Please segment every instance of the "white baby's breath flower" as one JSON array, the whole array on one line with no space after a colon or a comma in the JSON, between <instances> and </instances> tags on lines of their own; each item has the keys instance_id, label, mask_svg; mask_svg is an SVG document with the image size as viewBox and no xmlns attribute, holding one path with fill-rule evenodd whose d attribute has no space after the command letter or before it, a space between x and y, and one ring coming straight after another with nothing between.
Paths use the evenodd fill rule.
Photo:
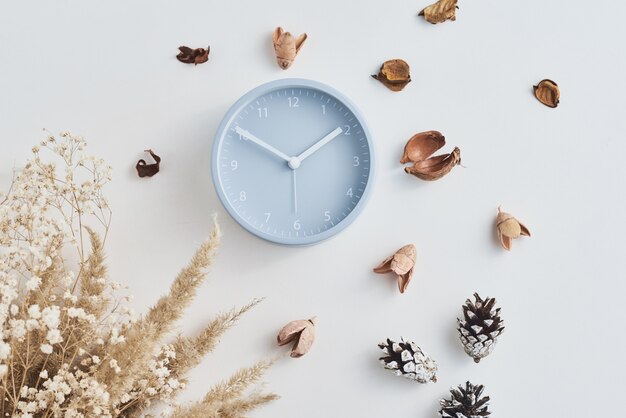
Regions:
<instances>
[{"instance_id":1,"label":"white baby's breath flower","mask_svg":"<svg viewBox=\"0 0 626 418\"><path fill-rule=\"evenodd\" d=\"M92 360L94 364L99 364L101 360L99 356L94 355L93 357L92 355Z\"/></svg>"},{"instance_id":2,"label":"white baby's breath flower","mask_svg":"<svg viewBox=\"0 0 626 418\"><path fill-rule=\"evenodd\" d=\"M38 320L34 319L30 319L26 320L26 327L27 331L30 331L35 330L40 328L40 325Z\"/></svg>"},{"instance_id":3,"label":"white baby's breath flower","mask_svg":"<svg viewBox=\"0 0 626 418\"><path fill-rule=\"evenodd\" d=\"M44 370L40 372L39 377L43 379L47 379L48 377L48 371L44 369Z\"/></svg>"},{"instance_id":4,"label":"white baby's breath flower","mask_svg":"<svg viewBox=\"0 0 626 418\"><path fill-rule=\"evenodd\" d=\"M109 362L109 366L114 370L116 374L119 374L121 371L121 369L118 364L117 360L113 359L112 358Z\"/></svg>"},{"instance_id":5,"label":"white baby's breath flower","mask_svg":"<svg viewBox=\"0 0 626 418\"><path fill-rule=\"evenodd\" d=\"M32 276L26 283L26 289L30 291L32 291L36 289L41 285L42 281L41 277L36 276Z\"/></svg>"},{"instance_id":6,"label":"white baby's breath flower","mask_svg":"<svg viewBox=\"0 0 626 418\"><path fill-rule=\"evenodd\" d=\"M68 287L73 284L75 277L75 275L73 271L71 271L67 273L69 274L64 275L62 279L62 282L64 286Z\"/></svg>"},{"instance_id":7,"label":"white baby's breath flower","mask_svg":"<svg viewBox=\"0 0 626 418\"><path fill-rule=\"evenodd\" d=\"M11 319L9 322L11 329L11 334L13 338L20 340L26 335L26 330L25 321L23 320Z\"/></svg>"},{"instance_id":8,"label":"white baby's breath flower","mask_svg":"<svg viewBox=\"0 0 626 418\"><path fill-rule=\"evenodd\" d=\"M83 308L78 308L70 307L67 312L69 317L72 318L85 319L87 315Z\"/></svg>"},{"instance_id":9,"label":"white baby's breath flower","mask_svg":"<svg viewBox=\"0 0 626 418\"><path fill-rule=\"evenodd\" d=\"M4 360L7 359L11 352L11 346L7 343L3 341L0 340L0 360Z\"/></svg>"},{"instance_id":10,"label":"white baby's breath flower","mask_svg":"<svg viewBox=\"0 0 626 418\"><path fill-rule=\"evenodd\" d=\"M123 335L119 335L119 328L115 327L114 326L111 330L111 335L109 339L109 343L113 345L115 345L123 342L126 340L124 336Z\"/></svg>"},{"instance_id":11,"label":"white baby's breath flower","mask_svg":"<svg viewBox=\"0 0 626 418\"><path fill-rule=\"evenodd\" d=\"M28 313L30 318L37 319L41 318L41 314L39 305L37 304L32 304L34 305L30 305L28 309Z\"/></svg>"},{"instance_id":12,"label":"white baby's breath flower","mask_svg":"<svg viewBox=\"0 0 626 418\"><path fill-rule=\"evenodd\" d=\"M51 354L53 350L53 347L49 344L41 344L40 348L43 353L47 354Z\"/></svg>"},{"instance_id":13,"label":"white baby's breath flower","mask_svg":"<svg viewBox=\"0 0 626 418\"><path fill-rule=\"evenodd\" d=\"M55 344L59 343L63 341L63 338L60 331L57 329L49 329L46 335L46 338L50 344Z\"/></svg>"},{"instance_id":14,"label":"white baby's breath flower","mask_svg":"<svg viewBox=\"0 0 626 418\"><path fill-rule=\"evenodd\" d=\"M19 311L19 307L17 306L18 305L12 304L10 308L10 311L11 315L15 316L18 315Z\"/></svg>"},{"instance_id":15,"label":"white baby's breath flower","mask_svg":"<svg viewBox=\"0 0 626 418\"><path fill-rule=\"evenodd\" d=\"M45 308L42 312L42 321L47 327L52 329L57 328L60 322L60 308L57 306L50 306Z\"/></svg>"},{"instance_id":16,"label":"white baby's breath flower","mask_svg":"<svg viewBox=\"0 0 626 418\"><path fill-rule=\"evenodd\" d=\"M1 364L0 367L0 380L7 374L8 370L8 366L3 364Z\"/></svg>"},{"instance_id":17,"label":"white baby's breath flower","mask_svg":"<svg viewBox=\"0 0 626 418\"><path fill-rule=\"evenodd\" d=\"M173 378L169 378L167 381L167 385L173 389L177 389L180 385L180 383L177 379Z\"/></svg>"}]
</instances>

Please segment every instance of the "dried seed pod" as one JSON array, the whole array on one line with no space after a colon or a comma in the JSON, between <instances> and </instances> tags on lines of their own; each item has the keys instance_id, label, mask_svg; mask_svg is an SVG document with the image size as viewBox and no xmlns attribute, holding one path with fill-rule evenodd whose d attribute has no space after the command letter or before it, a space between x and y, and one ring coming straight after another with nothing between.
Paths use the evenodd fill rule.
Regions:
<instances>
[{"instance_id":1,"label":"dried seed pod","mask_svg":"<svg viewBox=\"0 0 626 418\"><path fill-rule=\"evenodd\" d=\"M410 162L416 162L424 160L431 156L435 152L445 145L445 137L438 131L427 131L416 134L412 137L409 140L405 146L403 155L400 161L403 164Z\"/></svg>"},{"instance_id":2,"label":"dried seed pod","mask_svg":"<svg viewBox=\"0 0 626 418\"><path fill-rule=\"evenodd\" d=\"M315 317L307 320L299 320L291 321L281 329L277 337L277 341L279 346L285 345L293 341L295 341L291 351L291 357L296 358L301 357L309 351L315 339Z\"/></svg>"},{"instance_id":3,"label":"dried seed pod","mask_svg":"<svg viewBox=\"0 0 626 418\"><path fill-rule=\"evenodd\" d=\"M179 46L179 53L176 57L178 60L184 63L194 64L195 65L206 62L208 61L208 57L210 50L210 46L206 49L202 48L198 48L194 49L184 46Z\"/></svg>"},{"instance_id":4,"label":"dried seed pod","mask_svg":"<svg viewBox=\"0 0 626 418\"><path fill-rule=\"evenodd\" d=\"M373 78L379 81L391 90L395 92L400 91L411 81L410 74L410 67L403 59L392 59L383 63L377 75L372 75Z\"/></svg>"},{"instance_id":5,"label":"dried seed pod","mask_svg":"<svg viewBox=\"0 0 626 418\"><path fill-rule=\"evenodd\" d=\"M160 169L161 158L157 155L150 149L144 151L149 153L156 162L152 164L148 164L144 159L141 159L137 162L136 167L139 177L151 177L158 173Z\"/></svg>"},{"instance_id":6,"label":"dried seed pod","mask_svg":"<svg viewBox=\"0 0 626 418\"><path fill-rule=\"evenodd\" d=\"M433 24L441 23L447 20L451 20L452 21L456 20L455 12L458 7L457 4L458 0L440 0L435 3L428 6L418 13L419 16L424 16L425 20Z\"/></svg>"},{"instance_id":7,"label":"dried seed pod","mask_svg":"<svg viewBox=\"0 0 626 418\"><path fill-rule=\"evenodd\" d=\"M553 80L545 79L540 81L537 85L533 86L533 89L535 96L540 102L549 107L554 108L558 106L560 98L560 91L558 86Z\"/></svg>"},{"instance_id":8,"label":"dried seed pod","mask_svg":"<svg viewBox=\"0 0 626 418\"><path fill-rule=\"evenodd\" d=\"M415 176L423 180L430 181L437 180L449 173L453 167L461 163L460 149L456 146L451 153L432 157L425 160L415 162L413 166L409 167L405 167L405 172Z\"/></svg>"},{"instance_id":9,"label":"dried seed pod","mask_svg":"<svg viewBox=\"0 0 626 418\"><path fill-rule=\"evenodd\" d=\"M387 258L372 270L375 272L381 274L391 272L395 273L397 276L398 286L400 293L404 293L410 281L411 281L416 260L416 249L413 244L409 244L402 247L391 256Z\"/></svg>"},{"instance_id":10,"label":"dried seed pod","mask_svg":"<svg viewBox=\"0 0 626 418\"><path fill-rule=\"evenodd\" d=\"M496 220L496 226L498 237L503 248L507 250L511 250L511 240L519 238L521 236L531 236L529 229L511 215L502 211L500 207L498 209L498 214Z\"/></svg>"},{"instance_id":11,"label":"dried seed pod","mask_svg":"<svg viewBox=\"0 0 626 418\"><path fill-rule=\"evenodd\" d=\"M278 65L284 70L288 69L292 64L296 56L299 52L303 44L307 38L307 34L305 32L296 38L289 32L284 32L281 27L277 27L274 31L273 36L273 42Z\"/></svg>"}]
</instances>

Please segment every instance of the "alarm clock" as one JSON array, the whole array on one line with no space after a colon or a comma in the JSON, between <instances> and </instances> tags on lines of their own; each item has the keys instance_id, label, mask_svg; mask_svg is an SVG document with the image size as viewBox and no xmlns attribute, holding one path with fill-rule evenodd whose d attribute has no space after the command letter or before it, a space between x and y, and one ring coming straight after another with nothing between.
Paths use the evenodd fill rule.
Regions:
<instances>
[{"instance_id":1,"label":"alarm clock","mask_svg":"<svg viewBox=\"0 0 626 418\"><path fill-rule=\"evenodd\" d=\"M372 140L364 119L353 103L336 89L316 81L301 79L281 79L264 84L248 92L231 107L220 124L215 137L212 154L212 177L219 199L228 212L240 225L251 233L270 242L294 246L318 243L342 231L355 220L363 208L370 193L374 170L374 160Z\"/></svg>"}]
</instances>

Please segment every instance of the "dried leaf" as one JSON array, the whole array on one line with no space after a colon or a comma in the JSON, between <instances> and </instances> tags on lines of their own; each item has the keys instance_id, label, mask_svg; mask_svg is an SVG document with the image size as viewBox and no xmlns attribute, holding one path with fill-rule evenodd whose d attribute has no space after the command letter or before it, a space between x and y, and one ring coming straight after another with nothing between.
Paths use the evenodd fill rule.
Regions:
<instances>
[{"instance_id":1,"label":"dried leaf","mask_svg":"<svg viewBox=\"0 0 626 418\"><path fill-rule=\"evenodd\" d=\"M289 69L307 38L307 34L305 32L296 38L289 32L284 32L281 27L277 27L274 31L273 36L273 40L276 57L278 65L284 70Z\"/></svg>"},{"instance_id":2,"label":"dried leaf","mask_svg":"<svg viewBox=\"0 0 626 418\"><path fill-rule=\"evenodd\" d=\"M160 169L161 158L157 155L150 149L144 151L148 153L152 156L153 160L154 158L155 163L151 164L147 164L147 162L143 159L141 159L137 162L136 167L139 177L151 177L158 173Z\"/></svg>"},{"instance_id":3,"label":"dried leaf","mask_svg":"<svg viewBox=\"0 0 626 418\"><path fill-rule=\"evenodd\" d=\"M545 79L540 81L537 85L533 86L533 89L535 96L540 102L549 107L554 108L558 106L560 98L560 91L558 86L553 80Z\"/></svg>"},{"instance_id":4,"label":"dried leaf","mask_svg":"<svg viewBox=\"0 0 626 418\"><path fill-rule=\"evenodd\" d=\"M307 320L299 320L291 321L281 329L277 337L277 341L279 346L285 345L295 341L290 354L292 358L297 358L302 356L310 350L315 338L315 317Z\"/></svg>"},{"instance_id":5,"label":"dried leaf","mask_svg":"<svg viewBox=\"0 0 626 418\"><path fill-rule=\"evenodd\" d=\"M184 46L179 46L179 54L175 57L181 62L195 65L206 62L208 61L208 57L210 50L210 46L206 49L202 48L198 48L194 49Z\"/></svg>"},{"instance_id":6,"label":"dried leaf","mask_svg":"<svg viewBox=\"0 0 626 418\"><path fill-rule=\"evenodd\" d=\"M435 3L428 6L421 11L418 15L420 16L424 16L425 20L433 24L441 23L447 20L456 20L455 12L458 7L457 4L458 0L440 0Z\"/></svg>"},{"instance_id":7,"label":"dried leaf","mask_svg":"<svg viewBox=\"0 0 626 418\"><path fill-rule=\"evenodd\" d=\"M411 281L416 260L416 249L413 244L409 244L402 247L391 256L387 258L376 267L372 271L382 274L392 272L397 275L398 285L400 293L404 293L410 282Z\"/></svg>"},{"instance_id":8,"label":"dried leaf","mask_svg":"<svg viewBox=\"0 0 626 418\"><path fill-rule=\"evenodd\" d=\"M400 91L411 81L410 74L410 67L403 59L392 59L383 63L377 75L372 75L373 78L379 81L391 90L395 92Z\"/></svg>"},{"instance_id":9,"label":"dried leaf","mask_svg":"<svg viewBox=\"0 0 626 418\"><path fill-rule=\"evenodd\" d=\"M427 181L437 180L449 173L453 167L461 163L460 149L456 146L451 153L432 157L420 160L411 159L407 156L402 158L408 162L414 161L413 166L405 167L405 172ZM409 141L405 147L405 156L407 155L407 146L411 151L410 155L414 157L426 157L431 154L437 149L431 150L437 146L441 147L445 143L445 139L441 134L436 131L428 131L435 132L442 136L440 138L435 135L426 135L418 134L413 136ZM429 134L427 132L422 134Z\"/></svg>"},{"instance_id":10,"label":"dried leaf","mask_svg":"<svg viewBox=\"0 0 626 418\"><path fill-rule=\"evenodd\" d=\"M522 236L531 236L528 228L511 215L505 212L503 212L499 206L496 222L496 226L498 237L503 248L510 251L512 239L516 239Z\"/></svg>"},{"instance_id":11,"label":"dried leaf","mask_svg":"<svg viewBox=\"0 0 626 418\"><path fill-rule=\"evenodd\" d=\"M414 162L421 161L428 158L435 152L445 145L445 137L438 131L427 131L425 132L419 133L410 138L405 146L404 153L400 162L403 164L410 162Z\"/></svg>"}]
</instances>

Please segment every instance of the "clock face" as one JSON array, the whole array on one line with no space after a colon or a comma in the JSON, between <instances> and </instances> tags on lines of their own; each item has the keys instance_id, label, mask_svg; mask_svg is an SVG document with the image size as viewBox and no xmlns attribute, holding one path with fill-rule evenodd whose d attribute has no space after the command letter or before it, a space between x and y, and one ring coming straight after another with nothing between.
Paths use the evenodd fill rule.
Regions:
<instances>
[{"instance_id":1,"label":"clock face","mask_svg":"<svg viewBox=\"0 0 626 418\"><path fill-rule=\"evenodd\" d=\"M284 79L263 85L246 94L230 109L217 132L212 157L214 182L220 199L233 218L250 232L269 241L291 245L305 245L321 241L344 229L358 214L370 189L373 164L370 137L364 122L352 104L340 93L326 85L308 80Z\"/></svg>"}]
</instances>

